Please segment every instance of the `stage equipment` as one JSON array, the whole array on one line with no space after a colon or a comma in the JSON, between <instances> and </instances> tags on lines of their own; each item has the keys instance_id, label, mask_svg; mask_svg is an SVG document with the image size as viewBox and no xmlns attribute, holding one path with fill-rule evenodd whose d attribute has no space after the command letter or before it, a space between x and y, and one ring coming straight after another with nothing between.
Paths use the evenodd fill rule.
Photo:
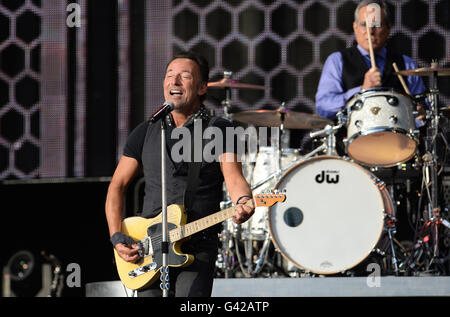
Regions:
<instances>
[{"instance_id":1,"label":"stage equipment","mask_svg":"<svg viewBox=\"0 0 450 317\"><path fill-rule=\"evenodd\" d=\"M407 161L415 155L417 146L419 131L415 129L415 122L413 112L414 100L409 96L404 95L397 92L392 89L382 88L373 88L359 92L348 101L346 105L347 127L346 152L353 159L361 164L367 166L390 167Z\"/></svg>"}]
</instances>

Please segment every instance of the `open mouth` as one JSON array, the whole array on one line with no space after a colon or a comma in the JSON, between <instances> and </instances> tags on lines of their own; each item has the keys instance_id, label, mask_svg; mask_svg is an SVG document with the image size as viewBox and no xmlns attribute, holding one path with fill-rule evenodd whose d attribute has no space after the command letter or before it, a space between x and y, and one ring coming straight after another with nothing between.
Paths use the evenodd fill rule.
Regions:
<instances>
[{"instance_id":1,"label":"open mouth","mask_svg":"<svg viewBox=\"0 0 450 317\"><path fill-rule=\"evenodd\" d=\"M173 89L169 91L170 95L174 96L175 95L182 95L182 91L180 90Z\"/></svg>"}]
</instances>

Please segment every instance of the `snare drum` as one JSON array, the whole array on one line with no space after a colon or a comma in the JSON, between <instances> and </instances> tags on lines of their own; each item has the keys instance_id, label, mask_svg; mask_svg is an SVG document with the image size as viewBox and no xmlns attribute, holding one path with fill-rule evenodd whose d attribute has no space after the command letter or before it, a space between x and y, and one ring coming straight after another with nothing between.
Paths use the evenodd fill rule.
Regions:
<instances>
[{"instance_id":1,"label":"snare drum","mask_svg":"<svg viewBox=\"0 0 450 317\"><path fill-rule=\"evenodd\" d=\"M299 268L311 272L319 274L335 274L351 269L368 257L381 237L385 223L385 215L395 216L394 208L388 192L371 173L357 164L338 157L326 156L319 156L297 164L286 172L275 187L280 190L286 190L286 201L281 204L277 204L270 208L269 217L269 228L274 244L285 258Z\"/></svg>"},{"instance_id":2,"label":"snare drum","mask_svg":"<svg viewBox=\"0 0 450 317\"><path fill-rule=\"evenodd\" d=\"M417 141L414 136L415 126L415 122L413 114L414 108L414 104L413 99L408 96L398 93L391 89L383 88L374 88L359 92L351 98L346 105L346 109L348 117L347 128L346 153L357 162L367 166L390 167L407 161L413 157L416 151Z\"/></svg>"}]
</instances>

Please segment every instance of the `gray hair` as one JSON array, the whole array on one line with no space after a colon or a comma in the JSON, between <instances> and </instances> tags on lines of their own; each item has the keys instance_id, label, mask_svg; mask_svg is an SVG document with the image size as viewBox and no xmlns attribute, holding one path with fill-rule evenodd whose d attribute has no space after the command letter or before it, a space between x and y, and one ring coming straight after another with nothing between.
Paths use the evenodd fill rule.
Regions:
<instances>
[{"instance_id":1,"label":"gray hair","mask_svg":"<svg viewBox=\"0 0 450 317\"><path fill-rule=\"evenodd\" d=\"M355 10L354 15L354 21L358 23L359 15L359 11L361 8L373 3L379 5L383 11L384 13L385 21L390 27L393 23L392 19L388 8L384 0L362 0L358 5Z\"/></svg>"}]
</instances>

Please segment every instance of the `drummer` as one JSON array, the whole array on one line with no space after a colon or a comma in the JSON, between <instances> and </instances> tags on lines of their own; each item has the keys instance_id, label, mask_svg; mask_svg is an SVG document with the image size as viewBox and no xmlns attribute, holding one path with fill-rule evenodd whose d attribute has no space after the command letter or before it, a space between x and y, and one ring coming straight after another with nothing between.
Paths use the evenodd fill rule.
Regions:
<instances>
[{"instance_id":1,"label":"drummer","mask_svg":"<svg viewBox=\"0 0 450 317\"><path fill-rule=\"evenodd\" d=\"M316 106L318 114L326 118L334 120L337 113L345 107L347 101L355 94L362 90L378 87L394 88L399 92L405 91L392 65L395 61L399 70L406 70L418 68L415 62L409 57L387 48L386 43L393 25L390 13L384 1L370 0L365 0L360 2L355 11L355 19L353 23L353 28L356 39L357 45L331 54L327 59L324 65L316 96ZM376 67L371 67L370 50L366 25L366 14L368 7L372 3L380 5L381 11L381 19L379 27L369 27L373 50L375 55ZM411 95L419 95L425 91L425 86L420 76L409 76L404 78ZM423 107L419 105L417 109L421 115L415 119L424 120L425 114Z\"/></svg>"}]
</instances>

